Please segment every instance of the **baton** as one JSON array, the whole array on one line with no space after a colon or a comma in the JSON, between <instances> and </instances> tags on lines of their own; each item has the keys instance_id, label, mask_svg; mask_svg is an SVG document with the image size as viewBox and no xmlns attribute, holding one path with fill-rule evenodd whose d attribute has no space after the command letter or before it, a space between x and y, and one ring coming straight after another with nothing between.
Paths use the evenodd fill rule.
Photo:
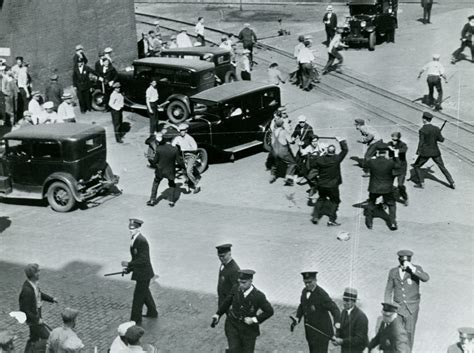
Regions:
<instances>
[{"instance_id":1,"label":"baton","mask_svg":"<svg viewBox=\"0 0 474 353\"><path fill-rule=\"evenodd\" d=\"M442 131L445 126L447 122L447 120L445 120L442 125L440 129L440 133Z\"/></svg>"},{"instance_id":2,"label":"baton","mask_svg":"<svg viewBox=\"0 0 474 353\"><path fill-rule=\"evenodd\" d=\"M332 337L320 330L307 323L305 323L305 327L306 326L310 328L327 338L331 340L332 342L333 338Z\"/></svg>"},{"instance_id":3,"label":"baton","mask_svg":"<svg viewBox=\"0 0 474 353\"><path fill-rule=\"evenodd\" d=\"M104 276L110 276L119 275L124 276L125 272L126 271L119 271L121 272L117 272L104 274Z\"/></svg>"}]
</instances>

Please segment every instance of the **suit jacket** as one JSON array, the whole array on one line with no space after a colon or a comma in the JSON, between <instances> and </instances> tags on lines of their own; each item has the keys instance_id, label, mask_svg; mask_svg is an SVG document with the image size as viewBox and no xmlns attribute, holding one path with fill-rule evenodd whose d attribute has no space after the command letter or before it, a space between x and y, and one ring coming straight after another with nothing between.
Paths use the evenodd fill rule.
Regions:
<instances>
[{"instance_id":1,"label":"suit jacket","mask_svg":"<svg viewBox=\"0 0 474 353\"><path fill-rule=\"evenodd\" d=\"M153 161L153 164L156 165L155 174L158 177L173 180L175 179L175 171L178 154L178 149L170 144L168 143L162 143L157 145Z\"/></svg>"},{"instance_id":2,"label":"suit jacket","mask_svg":"<svg viewBox=\"0 0 474 353\"><path fill-rule=\"evenodd\" d=\"M440 128L428 123L422 126L419 131L419 142L418 146L417 153L420 157L435 157L440 156L441 153L438 146L438 142L443 142L444 138L441 133Z\"/></svg>"},{"instance_id":3,"label":"suit jacket","mask_svg":"<svg viewBox=\"0 0 474 353\"><path fill-rule=\"evenodd\" d=\"M307 288L303 289L296 315L299 321L304 316L304 322L318 329L332 337L334 334L333 325L329 313L331 313L335 323L340 322L340 313L339 309L332 299L329 296L325 290L318 286L311 292L311 293L308 299L306 298ZM308 338L321 335L311 329L305 326L306 337Z\"/></svg>"},{"instance_id":4,"label":"suit jacket","mask_svg":"<svg viewBox=\"0 0 474 353\"><path fill-rule=\"evenodd\" d=\"M64 92L63 88L61 84L57 82L52 82L46 87L45 91L45 95L46 101L52 101L54 104L55 109L59 108L58 107L62 102L62 98L61 98Z\"/></svg>"},{"instance_id":5,"label":"suit jacket","mask_svg":"<svg viewBox=\"0 0 474 353\"><path fill-rule=\"evenodd\" d=\"M393 186L394 176L399 174L399 171L401 166L398 158L390 159L383 157L376 157L363 162L364 166L370 170L370 177L368 191L375 194L387 194L393 192Z\"/></svg>"},{"instance_id":6,"label":"suit jacket","mask_svg":"<svg viewBox=\"0 0 474 353\"><path fill-rule=\"evenodd\" d=\"M104 78L106 84L112 81L117 81L118 77L118 74L116 69L110 64L109 65L106 71L104 73L103 69L99 72L98 73L99 76Z\"/></svg>"},{"instance_id":7,"label":"suit jacket","mask_svg":"<svg viewBox=\"0 0 474 353\"><path fill-rule=\"evenodd\" d=\"M41 318L41 310L37 306L37 302L34 289L29 281L25 281L22 287L19 297L19 309L26 314L27 320L27 325L33 325L37 324ZM50 296L40 291L41 300L53 303L53 297Z\"/></svg>"},{"instance_id":8,"label":"suit jacket","mask_svg":"<svg viewBox=\"0 0 474 353\"><path fill-rule=\"evenodd\" d=\"M80 55L76 53L75 53L73 57L74 68L76 66L77 66L79 58L82 57L84 64L87 65L88 61L88 60L85 54Z\"/></svg>"},{"instance_id":9,"label":"suit jacket","mask_svg":"<svg viewBox=\"0 0 474 353\"><path fill-rule=\"evenodd\" d=\"M433 4L433 0L421 0L421 5L423 8L426 4L427 5Z\"/></svg>"},{"instance_id":10,"label":"suit jacket","mask_svg":"<svg viewBox=\"0 0 474 353\"><path fill-rule=\"evenodd\" d=\"M143 38L142 38L137 42L138 58L144 58L147 56L146 50L145 52L146 47L145 42L147 41Z\"/></svg>"},{"instance_id":11,"label":"suit jacket","mask_svg":"<svg viewBox=\"0 0 474 353\"><path fill-rule=\"evenodd\" d=\"M362 310L361 310L356 306L354 306L349 316L347 310L343 310L341 314L341 324L340 328L337 332L337 337L342 338L343 342L341 346L341 353L362 353L368 344L368 321L367 317Z\"/></svg>"},{"instance_id":12,"label":"suit jacket","mask_svg":"<svg viewBox=\"0 0 474 353\"><path fill-rule=\"evenodd\" d=\"M335 30L337 26L337 17L335 13L332 13L330 20L330 23L328 24L325 23L328 19L328 13L326 13L323 18L323 21L325 24L325 27L329 29Z\"/></svg>"},{"instance_id":13,"label":"suit jacket","mask_svg":"<svg viewBox=\"0 0 474 353\"><path fill-rule=\"evenodd\" d=\"M154 277L154 272L150 260L149 249L149 245L145 237L141 233L137 235L135 240L133 244L130 248L132 259L128 265L128 269L133 272L131 279L137 281L148 280Z\"/></svg>"},{"instance_id":14,"label":"suit jacket","mask_svg":"<svg viewBox=\"0 0 474 353\"><path fill-rule=\"evenodd\" d=\"M464 25L462 30L461 33L461 39L465 39L467 41L472 41L472 37L474 34L474 26L471 26L469 22Z\"/></svg>"},{"instance_id":15,"label":"suit jacket","mask_svg":"<svg viewBox=\"0 0 474 353\"><path fill-rule=\"evenodd\" d=\"M97 75L100 75L103 71L103 65L101 60L100 59L96 61L94 68Z\"/></svg>"},{"instance_id":16,"label":"suit jacket","mask_svg":"<svg viewBox=\"0 0 474 353\"><path fill-rule=\"evenodd\" d=\"M326 188L336 187L342 183L342 178L341 174L340 165L347 154L348 153L348 149L346 141L341 141L340 144L341 148L341 152L339 154L329 155L327 154L310 159L310 168L313 169L314 168L318 170L318 180L317 185Z\"/></svg>"},{"instance_id":17,"label":"suit jacket","mask_svg":"<svg viewBox=\"0 0 474 353\"><path fill-rule=\"evenodd\" d=\"M416 270L413 274L410 270L404 272L404 277L400 279L399 267L392 268L389 272L388 278L385 291L385 302L392 302L392 300L400 305L399 312L400 315L405 316L409 314L413 314L416 310L418 310L421 297L420 292L420 282L427 282L430 278L428 274L424 272L421 266L415 265Z\"/></svg>"},{"instance_id":18,"label":"suit jacket","mask_svg":"<svg viewBox=\"0 0 474 353\"><path fill-rule=\"evenodd\" d=\"M405 329L400 317L398 315L393 322L387 325L383 322L381 325L376 336L370 341L368 348L372 349L378 346L385 353L410 353L411 349L410 348L407 331Z\"/></svg>"},{"instance_id":19,"label":"suit jacket","mask_svg":"<svg viewBox=\"0 0 474 353\"><path fill-rule=\"evenodd\" d=\"M309 145L314 135L313 128L308 124L306 122L303 128L298 124L295 128L294 131L291 136L292 137L294 138L299 137L303 144L302 146L303 148Z\"/></svg>"},{"instance_id":20,"label":"suit jacket","mask_svg":"<svg viewBox=\"0 0 474 353\"><path fill-rule=\"evenodd\" d=\"M238 272L240 268L233 258L230 262L223 266L223 268L219 270L219 274L217 287L218 299L218 307L220 307L224 301L231 293L233 287L237 284L238 276Z\"/></svg>"},{"instance_id":21,"label":"suit jacket","mask_svg":"<svg viewBox=\"0 0 474 353\"><path fill-rule=\"evenodd\" d=\"M92 83L89 76L90 74L94 74L94 71L89 67L85 65L83 70L82 73L80 71L78 67L74 67L72 81L73 79L73 86L77 88L78 90L83 91L88 90L92 87Z\"/></svg>"},{"instance_id":22,"label":"suit jacket","mask_svg":"<svg viewBox=\"0 0 474 353\"><path fill-rule=\"evenodd\" d=\"M239 37L239 40L243 42L244 47L248 47L253 45L253 44L257 42L257 37L255 33L252 29L248 28L245 28L241 30L238 37Z\"/></svg>"},{"instance_id":23,"label":"suit jacket","mask_svg":"<svg viewBox=\"0 0 474 353\"><path fill-rule=\"evenodd\" d=\"M273 308L266 298L263 292L254 287L252 291L245 298L238 285L238 284L233 287L230 295L226 297L224 301L217 311L217 315L221 316L227 312L227 320L230 320L237 324L238 329L242 335L250 337L256 337L260 335L259 325L272 316L274 312ZM256 318L258 323L250 325L245 324L243 320L245 317Z\"/></svg>"}]
</instances>

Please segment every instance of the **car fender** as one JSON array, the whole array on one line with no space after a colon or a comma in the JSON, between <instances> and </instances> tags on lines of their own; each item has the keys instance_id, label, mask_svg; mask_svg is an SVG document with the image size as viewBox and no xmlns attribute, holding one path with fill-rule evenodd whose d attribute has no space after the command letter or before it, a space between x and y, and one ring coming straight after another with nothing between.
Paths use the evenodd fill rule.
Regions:
<instances>
[{"instance_id":1,"label":"car fender","mask_svg":"<svg viewBox=\"0 0 474 353\"><path fill-rule=\"evenodd\" d=\"M49 176L45 181L43 185L43 197L45 197L47 193L49 187L52 183L56 181L60 181L66 184L70 189L76 201L81 202L83 201L81 194L78 192L77 183L76 179L70 174L62 172L57 172L59 173L54 173Z\"/></svg>"},{"instance_id":2,"label":"car fender","mask_svg":"<svg viewBox=\"0 0 474 353\"><path fill-rule=\"evenodd\" d=\"M172 102L172 101L177 100L181 101L186 104L189 110L191 110L191 105L189 97L183 94L171 94L167 99L167 101Z\"/></svg>"}]
</instances>

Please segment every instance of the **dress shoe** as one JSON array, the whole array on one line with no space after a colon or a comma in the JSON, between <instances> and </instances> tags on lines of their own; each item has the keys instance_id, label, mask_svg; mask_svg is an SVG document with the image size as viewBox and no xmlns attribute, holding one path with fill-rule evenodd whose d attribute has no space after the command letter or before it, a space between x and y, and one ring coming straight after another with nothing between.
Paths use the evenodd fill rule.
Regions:
<instances>
[{"instance_id":1,"label":"dress shoe","mask_svg":"<svg viewBox=\"0 0 474 353\"><path fill-rule=\"evenodd\" d=\"M371 230L373 226L373 222L366 219L365 222L367 228Z\"/></svg>"},{"instance_id":2,"label":"dress shoe","mask_svg":"<svg viewBox=\"0 0 474 353\"><path fill-rule=\"evenodd\" d=\"M150 200L145 204L148 206L152 207L156 205L155 201L154 200Z\"/></svg>"},{"instance_id":3,"label":"dress shoe","mask_svg":"<svg viewBox=\"0 0 474 353\"><path fill-rule=\"evenodd\" d=\"M174 207L175 206L175 202L169 202L169 207Z\"/></svg>"},{"instance_id":4,"label":"dress shoe","mask_svg":"<svg viewBox=\"0 0 474 353\"><path fill-rule=\"evenodd\" d=\"M269 181L270 184L274 183L277 179L275 176L272 176Z\"/></svg>"},{"instance_id":5,"label":"dress shoe","mask_svg":"<svg viewBox=\"0 0 474 353\"><path fill-rule=\"evenodd\" d=\"M156 313L147 313L142 315L143 317L150 318L158 318L158 312L154 312Z\"/></svg>"},{"instance_id":6,"label":"dress shoe","mask_svg":"<svg viewBox=\"0 0 474 353\"><path fill-rule=\"evenodd\" d=\"M453 181L451 184L450 182L450 186L454 191L455 187L455 183Z\"/></svg>"},{"instance_id":7,"label":"dress shoe","mask_svg":"<svg viewBox=\"0 0 474 353\"><path fill-rule=\"evenodd\" d=\"M370 177L370 173L365 173L361 176L365 178L367 177Z\"/></svg>"},{"instance_id":8,"label":"dress shoe","mask_svg":"<svg viewBox=\"0 0 474 353\"><path fill-rule=\"evenodd\" d=\"M201 189L199 186L197 187L193 190L193 194L196 194L200 192L201 190Z\"/></svg>"},{"instance_id":9,"label":"dress shoe","mask_svg":"<svg viewBox=\"0 0 474 353\"><path fill-rule=\"evenodd\" d=\"M414 187L417 188L424 189L424 184L422 183L418 183L420 184L415 184Z\"/></svg>"},{"instance_id":10,"label":"dress shoe","mask_svg":"<svg viewBox=\"0 0 474 353\"><path fill-rule=\"evenodd\" d=\"M318 223L318 219L316 218L312 218L311 221L313 224L317 225Z\"/></svg>"},{"instance_id":11,"label":"dress shoe","mask_svg":"<svg viewBox=\"0 0 474 353\"><path fill-rule=\"evenodd\" d=\"M409 204L408 198L407 200L406 198L403 202L404 206L408 206Z\"/></svg>"},{"instance_id":12,"label":"dress shoe","mask_svg":"<svg viewBox=\"0 0 474 353\"><path fill-rule=\"evenodd\" d=\"M395 231L398 229L397 225L396 223L392 223L389 227L390 230Z\"/></svg>"},{"instance_id":13,"label":"dress shoe","mask_svg":"<svg viewBox=\"0 0 474 353\"><path fill-rule=\"evenodd\" d=\"M340 226L341 224L335 221L328 221L327 224L327 226Z\"/></svg>"}]
</instances>

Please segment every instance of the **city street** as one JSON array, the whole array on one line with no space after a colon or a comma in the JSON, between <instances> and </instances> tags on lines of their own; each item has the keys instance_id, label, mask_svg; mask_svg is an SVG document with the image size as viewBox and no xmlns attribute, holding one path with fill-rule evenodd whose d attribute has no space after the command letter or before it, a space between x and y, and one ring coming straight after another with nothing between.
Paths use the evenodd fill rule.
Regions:
<instances>
[{"instance_id":1,"label":"city street","mask_svg":"<svg viewBox=\"0 0 474 353\"><path fill-rule=\"evenodd\" d=\"M362 170L351 157L363 157L364 146L356 142L361 136L354 126L354 118L362 118L378 130L387 142L392 132L399 131L409 147L407 158L409 165L415 161L418 135L379 117L373 116L347 101L317 91L304 92L288 83L282 87L282 103L287 105L292 121L303 113L319 136L346 138L350 151L342 165L343 183L340 189L342 202L338 210L340 227L326 227L326 217L317 225L310 223L312 208L307 205L307 185L284 186L283 178L270 185L270 172L265 170L266 153L258 149L232 163L212 163L202 177L202 190L199 194L186 193L183 187L175 207L170 209L165 199L154 207L147 207L154 173L147 165L145 140L148 136L148 118L133 112L124 112L125 120L133 126L121 145L114 142L110 113L95 112L80 116L79 122L99 124L107 129L107 159L115 174L119 175L122 195L108 198L86 208L66 213L53 212L46 202L0 201L0 329L10 328L17 336L15 342L20 353L28 337L28 327L17 323L6 314L18 308L18 294L25 279L23 269L27 263L39 263L41 268L41 290L59 299L59 304L43 304L43 318L52 328L61 325L60 311L69 306L80 310L77 322L77 333L86 346L85 352L106 352L115 336L118 324L129 320L134 285L129 276L104 277L105 273L121 271L121 261L130 259L128 219L134 217L144 220L142 231L150 243L152 261L156 275L151 287L159 312L158 320L144 319L143 326L146 332L141 342L156 344L161 353L224 352L227 343L224 333L224 320L215 328L210 328L211 318L217 308L216 288L220 263L214 246L223 243L233 243L232 255L241 268L255 269L254 285L264 293L275 308L275 315L262 325L256 348L257 353L294 353L307 352L303 323L291 334L289 316L295 313L303 287L300 271L318 270L318 282L341 307L344 288L350 286L359 290L359 305L369 318L369 338L374 337L389 269L398 266L397 250L408 249L414 251L413 263L421 266L432 278L421 286L422 297L413 353L442 353L458 339L457 327L474 325L474 283L472 273L474 262L474 193L472 187L473 166L461 160L441 147L444 162L456 181L455 191L448 187L441 172L431 160L425 165L427 177L425 189L415 189L411 180L407 182L410 205L397 204L398 231L390 231L381 219L375 219L372 231L365 228L362 204L368 198L368 178L362 178ZM414 53L411 73L407 74L404 67L395 67L385 87L380 77L373 77L373 83L414 99L418 90L426 89L425 85L403 84L405 77L417 75L419 66L430 59L432 49L422 53ZM463 89L447 109L471 121L473 104ZM401 43L413 43L400 27L401 39L392 47L365 53L382 61L374 66L378 73L386 70L383 63ZM342 53L353 71L365 77L372 75L359 57L363 51ZM252 80L266 81L266 66L262 64L252 72ZM418 16L419 4L415 10L408 4L404 13L411 19ZM472 76L474 66L465 60L458 65ZM462 18L474 10L457 7L454 12ZM336 237L341 231L350 233L349 241L339 241ZM294 34L283 46L288 49L295 44ZM462 20L449 36L457 38ZM450 12L444 8L439 20L450 17ZM166 193L167 183L163 180L158 191ZM449 46L442 52L447 65ZM472 98L473 84L469 83L466 88ZM339 348L330 345L331 353L339 352ZM421 126L421 116L412 124ZM445 139L456 140L456 136L445 135Z\"/></svg>"}]
</instances>

